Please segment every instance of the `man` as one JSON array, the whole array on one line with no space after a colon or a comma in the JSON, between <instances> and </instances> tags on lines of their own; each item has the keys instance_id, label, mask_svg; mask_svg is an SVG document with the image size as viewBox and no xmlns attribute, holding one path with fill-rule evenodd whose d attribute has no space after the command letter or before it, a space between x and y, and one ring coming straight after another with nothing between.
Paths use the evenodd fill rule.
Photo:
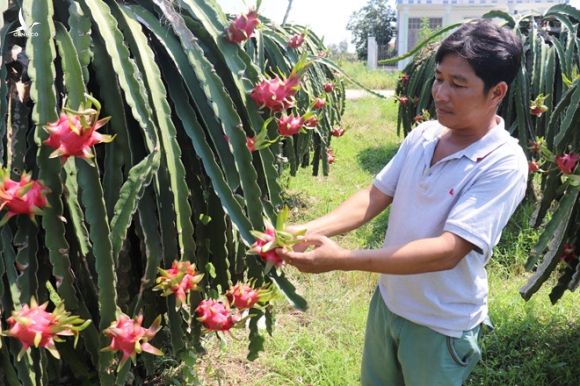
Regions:
<instances>
[{"instance_id":1,"label":"man","mask_svg":"<svg viewBox=\"0 0 580 386\"><path fill-rule=\"evenodd\" d=\"M521 148L505 129L503 120L496 112L520 66L521 43L513 33L490 22L482 20L465 24L441 43L436 55L435 79L432 90L438 121L429 121L418 126L405 138L397 153L377 176L370 187L355 194L333 211L304 225L308 232L303 242L292 251L276 250L286 261L304 272L318 273L334 270L356 270L382 273L379 283L370 305L362 364L361 381L363 385L452 386L462 384L481 357L477 340L480 328L487 316L487 279L485 267L505 225L524 196L527 180L527 160ZM350 231L369 221L390 205L391 209L384 245L381 249L345 250L326 237Z\"/></svg>"}]
</instances>

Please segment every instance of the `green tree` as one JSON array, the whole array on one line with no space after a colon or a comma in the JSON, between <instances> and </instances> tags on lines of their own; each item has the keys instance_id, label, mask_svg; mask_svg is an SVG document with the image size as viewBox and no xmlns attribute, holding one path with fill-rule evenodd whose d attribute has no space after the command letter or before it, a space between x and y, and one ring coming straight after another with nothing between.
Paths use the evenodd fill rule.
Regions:
<instances>
[{"instance_id":1,"label":"green tree","mask_svg":"<svg viewBox=\"0 0 580 386\"><path fill-rule=\"evenodd\" d=\"M389 5L387 0L369 0L365 6L352 14L347 25L347 29L353 33L353 38L352 42L355 46L357 55L359 59L364 59L367 55L367 40L369 36L374 36L378 45L386 45L396 33L396 11Z\"/></svg>"}]
</instances>

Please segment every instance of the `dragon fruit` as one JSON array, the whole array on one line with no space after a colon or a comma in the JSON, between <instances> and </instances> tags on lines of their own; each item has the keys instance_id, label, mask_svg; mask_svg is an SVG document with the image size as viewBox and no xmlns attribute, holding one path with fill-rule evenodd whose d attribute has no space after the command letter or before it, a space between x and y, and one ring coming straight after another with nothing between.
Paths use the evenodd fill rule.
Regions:
<instances>
[{"instance_id":1,"label":"dragon fruit","mask_svg":"<svg viewBox=\"0 0 580 386\"><path fill-rule=\"evenodd\" d=\"M149 343L160 329L161 319L159 315L153 322L148 329L142 328L143 315L138 315L135 319L131 319L127 314L120 313L115 321L113 321L109 327L102 332L107 336L112 337L111 344L100 351L120 351L122 354L122 358L119 364L118 369L122 368L130 357L134 363L138 353L145 352L159 356L164 355L161 351Z\"/></svg>"},{"instance_id":2,"label":"dragon fruit","mask_svg":"<svg viewBox=\"0 0 580 386\"><path fill-rule=\"evenodd\" d=\"M323 86L324 91L328 93L332 92L334 89L334 84L331 82L325 82Z\"/></svg>"},{"instance_id":3,"label":"dragon fruit","mask_svg":"<svg viewBox=\"0 0 580 386\"><path fill-rule=\"evenodd\" d=\"M409 102L409 98L405 96L395 96L395 99L403 106L408 104Z\"/></svg>"},{"instance_id":4,"label":"dragon fruit","mask_svg":"<svg viewBox=\"0 0 580 386\"><path fill-rule=\"evenodd\" d=\"M405 86L408 84L410 78L408 74L402 73L399 79L402 85Z\"/></svg>"},{"instance_id":5,"label":"dragon fruit","mask_svg":"<svg viewBox=\"0 0 580 386\"><path fill-rule=\"evenodd\" d=\"M267 226L264 233L262 233L257 237L255 242L251 247L252 252L257 254L266 262L278 267L282 266L284 262L282 258L277 254L273 248L276 246L276 229L271 226Z\"/></svg>"},{"instance_id":6,"label":"dragon fruit","mask_svg":"<svg viewBox=\"0 0 580 386\"><path fill-rule=\"evenodd\" d=\"M314 107L312 108L319 110L323 108L326 104L326 100L323 98L317 97L319 98L315 98L315 99L312 106Z\"/></svg>"},{"instance_id":7,"label":"dragon fruit","mask_svg":"<svg viewBox=\"0 0 580 386\"><path fill-rule=\"evenodd\" d=\"M39 306L33 297L30 302L30 306L26 304L19 310L12 312L12 316L7 319L9 328L4 334L20 341L22 348L17 357L18 362L31 346L37 347L42 347L48 350L55 358L60 359L60 356L55 346L55 342L62 342L61 336L75 336L75 346L77 341L79 332L88 326L90 320L85 321L76 316L71 316L64 308L64 303L60 303L51 313L46 311L48 303L45 303Z\"/></svg>"},{"instance_id":8,"label":"dragon fruit","mask_svg":"<svg viewBox=\"0 0 580 386\"><path fill-rule=\"evenodd\" d=\"M186 302L187 295L192 291L199 291L198 285L204 275L197 272L195 264L192 264L188 261L174 261L171 268L164 270L159 267L160 276L157 277L156 282L157 284L154 290L162 290L162 296L169 296L173 294L176 296L176 303L177 309Z\"/></svg>"},{"instance_id":9,"label":"dragon fruit","mask_svg":"<svg viewBox=\"0 0 580 386\"><path fill-rule=\"evenodd\" d=\"M232 314L229 308L221 302L213 299L207 299L201 301L196 309L197 320L201 322L206 329L210 331L228 331L240 320L240 316Z\"/></svg>"},{"instance_id":10,"label":"dragon fruit","mask_svg":"<svg viewBox=\"0 0 580 386\"><path fill-rule=\"evenodd\" d=\"M71 156L83 158L92 165L91 159L94 157L91 147L100 143L107 143L113 141L113 136L101 134L96 131L107 123L111 117L107 117L100 120L96 120L98 113L87 114L89 119L83 116L77 115L70 115L63 112L57 121L43 127L50 135L43 143L56 150L51 153L50 158L61 157L61 161L64 162Z\"/></svg>"},{"instance_id":11,"label":"dragon fruit","mask_svg":"<svg viewBox=\"0 0 580 386\"><path fill-rule=\"evenodd\" d=\"M232 21L228 27L225 32L227 40L233 43L238 44L252 37L255 29L260 23L260 21L258 17L258 13L254 10L250 10L248 13L239 15Z\"/></svg>"},{"instance_id":12,"label":"dragon fruit","mask_svg":"<svg viewBox=\"0 0 580 386\"><path fill-rule=\"evenodd\" d=\"M241 283L237 283L235 286L231 287L229 291L225 293L230 305L235 307L241 310L252 308L260 299L259 291L246 284Z\"/></svg>"},{"instance_id":13,"label":"dragon fruit","mask_svg":"<svg viewBox=\"0 0 580 386\"><path fill-rule=\"evenodd\" d=\"M560 257L561 261L566 262L564 263L572 264L577 258L574 245L570 243L565 243L563 247L563 249L562 253Z\"/></svg>"},{"instance_id":14,"label":"dragon fruit","mask_svg":"<svg viewBox=\"0 0 580 386\"><path fill-rule=\"evenodd\" d=\"M528 148L532 154L540 154L543 147L545 147L545 139L542 137L537 137L535 141L529 141L529 145Z\"/></svg>"},{"instance_id":15,"label":"dragon fruit","mask_svg":"<svg viewBox=\"0 0 580 386\"><path fill-rule=\"evenodd\" d=\"M314 127L318 126L319 122L319 120L317 116L316 115L312 115L312 116L305 120L304 122L304 126L310 127Z\"/></svg>"},{"instance_id":16,"label":"dragon fruit","mask_svg":"<svg viewBox=\"0 0 580 386\"><path fill-rule=\"evenodd\" d=\"M555 161L562 173L568 175L573 173L577 163L580 159L580 154L572 153L567 153L555 156Z\"/></svg>"},{"instance_id":17,"label":"dragon fruit","mask_svg":"<svg viewBox=\"0 0 580 386\"><path fill-rule=\"evenodd\" d=\"M346 130L340 127L336 127L336 128L331 129L331 135L335 137L340 137L344 135L345 131Z\"/></svg>"},{"instance_id":18,"label":"dragon fruit","mask_svg":"<svg viewBox=\"0 0 580 386\"><path fill-rule=\"evenodd\" d=\"M295 34L289 39L288 44L288 46L291 48L296 49L300 47L304 43L305 39L305 35L303 34Z\"/></svg>"},{"instance_id":19,"label":"dragon fruit","mask_svg":"<svg viewBox=\"0 0 580 386\"><path fill-rule=\"evenodd\" d=\"M539 164L535 161L530 161L528 164L528 169L529 173L533 173L537 172L540 168Z\"/></svg>"},{"instance_id":20,"label":"dragon fruit","mask_svg":"<svg viewBox=\"0 0 580 386\"><path fill-rule=\"evenodd\" d=\"M291 114L289 115L283 115L278 121L278 131L280 135L288 137L297 134L305 124L304 119L300 116L295 116Z\"/></svg>"},{"instance_id":21,"label":"dragon fruit","mask_svg":"<svg viewBox=\"0 0 580 386\"><path fill-rule=\"evenodd\" d=\"M47 206L46 194L47 188L40 182L36 180L32 180L30 175L26 173L22 174L18 182L11 179L8 172L4 169L0 169L0 209L7 208L7 213L0 222L0 226L6 223L12 217L16 215L28 215L32 221L35 222L35 215L41 215L43 208Z\"/></svg>"},{"instance_id":22,"label":"dragon fruit","mask_svg":"<svg viewBox=\"0 0 580 386\"><path fill-rule=\"evenodd\" d=\"M294 96L299 88L300 78L297 74L291 74L287 79L283 79L278 76L277 75L270 79L265 79L258 83L253 89L250 96L261 109L265 107L274 112L278 112L289 109L294 106L295 102Z\"/></svg>"},{"instance_id":23,"label":"dragon fruit","mask_svg":"<svg viewBox=\"0 0 580 386\"><path fill-rule=\"evenodd\" d=\"M530 101L530 114L537 117L541 117L544 113L548 111L548 107L546 106L544 101L549 95L544 96L543 94L539 94L536 98L535 100Z\"/></svg>"},{"instance_id":24,"label":"dragon fruit","mask_svg":"<svg viewBox=\"0 0 580 386\"><path fill-rule=\"evenodd\" d=\"M246 146L249 151L252 152L256 151L256 141L255 137L246 137Z\"/></svg>"},{"instance_id":25,"label":"dragon fruit","mask_svg":"<svg viewBox=\"0 0 580 386\"><path fill-rule=\"evenodd\" d=\"M251 230L251 234L255 237L255 241L250 247L248 253L259 255L266 264L265 270L266 272L273 267L280 267L284 264L284 260L275 252L276 248L291 248L302 240L302 236L306 233L306 229L299 229L292 231L286 231L286 225L289 215L289 208L285 206L277 213L275 224L275 228L268 218L264 218L264 231Z\"/></svg>"},{"instance_id":26,"label":"dragon fruit","mask_svg":"<svg viewBox=\"0 0 580 386\"><path fill-rule=\"evenodd\" d=\"M327 160L328 164L333 164L335 161L335 156L333 150L330 148L329 147L326 151L327 156Z\"/></svg>"}]
</instances>

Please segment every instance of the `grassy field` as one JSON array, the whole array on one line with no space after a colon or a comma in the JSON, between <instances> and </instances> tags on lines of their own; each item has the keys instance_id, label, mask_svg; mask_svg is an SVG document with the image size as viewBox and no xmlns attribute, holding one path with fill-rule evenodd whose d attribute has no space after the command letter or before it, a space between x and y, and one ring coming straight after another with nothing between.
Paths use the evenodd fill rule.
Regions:
<instances>
[{"instance_id":1,"label":"grassy field","mask_svg":"<svg viewBox=\"0 0 580 386\"><path fill-rule=\"evenodd\" d=\"M353 61L339 60L338 63L345 73L358 82L370 89L395 89L400 73L399 71L382 69L370 70L367 67L365 62L359 61ZM360 86L356 85L345 78L345 87L349 89L360 89Z\"/></svg>"},{"instance_id":2,"label":"grassy field","mask_svg":"<svg viewBox=\"0 0 580 386\"><path fill-rule=\"evenodd\" d=\"M309 303L309 310L303 313L290 309L282 299L276 303L277 316L274 336L266 339L266 350L254 363L245 360L247 340L240 330L238 339L229 338L225 344L213 339L207 340L208 354L200 358L199 376L206 385L357 385L368 303L377 281L376 275L365 273L330 273L319 275L304 275L287 266L286 271ZM556 306L551 305L545 288L529 302L524 302L517 292L529 276L521 268L527 252L538 236L536 232L528 228L527 221L531 210L529 206L523 206L507 229L489 267L490 279L490 313L496 329L483 337L484 358L469 380L467 385L504 386L576 386L580 377L578 362L580 355L580 303L577 295L567 292ZM325 213L336 206L349 195L371 183L373 177L395 152L400 140L394 133L397 106L391 101L367 98L348 102L344 123L348 133L333 142L336 158L329 177L311 177L308 169L301 170L297 177L288 180L288 202L293 206L292 221L299 223ZM336 238L344 247L377 247L381 245L385 229L387 212L354 233Z\"/></svg>"}]
</instances>

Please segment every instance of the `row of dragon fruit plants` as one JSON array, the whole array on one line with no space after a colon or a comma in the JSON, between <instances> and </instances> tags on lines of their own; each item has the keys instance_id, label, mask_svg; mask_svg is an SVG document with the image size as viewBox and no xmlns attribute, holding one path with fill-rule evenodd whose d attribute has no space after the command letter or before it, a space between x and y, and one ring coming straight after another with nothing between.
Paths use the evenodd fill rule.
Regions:
<instances>
[{"instance_id":1,"label":"row of dragon fruit plants","mask_svg":"<svg viewBox=\"0 0 580 386\"><path fill-rule=\"evenodd\" d=\"M213 0L82 1L27 0L2 2L3 23L0 28L3 55L11 59L1 68L0 110L1 157L0 207L3 212L0 231L0 357L3 379L7 385L94 384L110 385L142 382L159 371L160 362L142 352L165 356L163 363L174 363L187 383L195 378L195 353L203 350L204 333L225 333L236 327L249 330L249 358L254 359L263 348L264 337L257 321L265 321L267 333L273 333L272 297L283 294L293 306L304 309L307 305L284 275L282 262L274 248L293 245L297 236L283 231L288 211L283 205L279 177L286 167L293 175L299 166L312 166L313 173L326 172L335 159L330 146L331 138L345 134L339 124L344 108L344 88L333 63L325 57L326 48L314 33L298 26L275 26L259 15L259 6L229 19Z\"/></svg>"},{"instance_id":2,"label":"row of dragon fruit plants","mask_svg":"<svg viewBox=\"0 0 580 386\"><path fill-rule=\"evenodd\" d=\"M553 304L567 291L575 291L580 283L580 197L580 132L578 128L580 120L580 41L578 34L580 19L580 10L568 5L560 4L550 8L542 15L525 15L516 19L508 14L500 11L492 11L483 16L500 20L522 38L524 49L522 66L507 96L499 109L499 114L505 118L506 126L512 135L518 138L529 158L530 185L528 199L535 203L537 209L530 223L535 227L545 227L525 264L526 269L533 272L528 282L520 291L523 298L527 300L553 275L558 278L549 296ZM406 134L418 124L432 117L435 111L430 91L433 81L437 43L429 42L458 25L451 25L428 38L408 55L415 55L412 61L403 71L396 89L396 100L399 104L398 130Z\"/></svg>"}]
</instances>

